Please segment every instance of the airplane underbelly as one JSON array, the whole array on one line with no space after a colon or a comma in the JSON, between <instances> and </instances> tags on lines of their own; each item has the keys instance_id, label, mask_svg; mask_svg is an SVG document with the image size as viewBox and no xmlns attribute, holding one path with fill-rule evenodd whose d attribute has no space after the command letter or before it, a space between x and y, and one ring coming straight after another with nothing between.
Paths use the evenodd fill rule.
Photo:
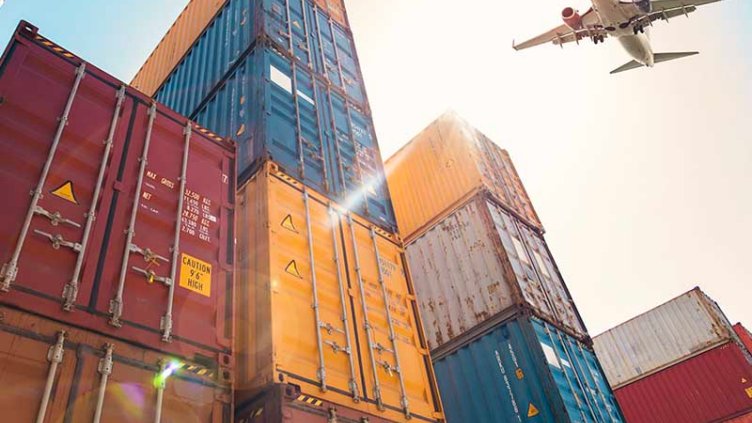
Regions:
<instances>
[{"instance_id":1,"label":"airplane underbelly","mask_svg":"<svg viewBox=\"0 0 752 423\"><path fill-rule=\"evenodd\" d=\"M593 3L597 9L604 26L608 27L610 26L615 27L618 32L622 32L618 25L629 21L640 13L637 6L620 4L618 0L594 0Z\"/></svg>"},{"instance_id":2,"label":"airplane underbelly","mask_svg":"<svg viewBox=\"0 0 752 423\"><path fill-rule=\"evenodd\" d=\"M640 34L636 35L629 35L621 36L617 38L623 47L634 59L642 64L649 66L653 66L653 54L647 38L644 34Z\"/></svg>"}]
</instances>

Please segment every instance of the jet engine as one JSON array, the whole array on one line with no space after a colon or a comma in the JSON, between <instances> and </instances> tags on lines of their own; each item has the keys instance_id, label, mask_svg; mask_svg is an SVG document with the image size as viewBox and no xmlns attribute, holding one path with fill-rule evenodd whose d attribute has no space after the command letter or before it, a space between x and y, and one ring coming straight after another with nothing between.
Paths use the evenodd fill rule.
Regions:
<instances>
[{"instance_id":1,"label":"jet engine","mask_svg":"<svg viewBox=\"0 0 752 423\"><path fill-rule=\"evenodd\" d=\"M646 14L651 12L652 10L652 4L651 0L638 0L634 1L635 5L641 12L646 13Z\"/></svg>"},{"instance_id":2,"label":"jet engine","mask_svg":"<svg viewBox=\"0 0 752 423\"><path fill-rule=\"evenodd\" d=\"M581 15L574 8L570 7L565 7L562 12L562 18L564 22L569 28L573 30L577 30L582 29L583 25Z\"/></svg>"}]
</instances>

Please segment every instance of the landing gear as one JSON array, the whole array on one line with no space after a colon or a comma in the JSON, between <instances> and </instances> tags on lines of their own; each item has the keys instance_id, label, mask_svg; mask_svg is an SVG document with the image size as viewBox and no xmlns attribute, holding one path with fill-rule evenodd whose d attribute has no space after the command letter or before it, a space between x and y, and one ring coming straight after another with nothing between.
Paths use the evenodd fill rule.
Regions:
<instances>
[{"instance_id":1,"label":"landing gear","mask_svg":"<svg viewBox=\"0 0 752 423\"><path fill-rule=\"evenodd\" d=\"M600 43L603 43L605 39L605 36L603 35L594 35L592 38L593 41L596 45Z\"/></svg>"},{"instance_id":2,"label":"landing gear","mask_svg":"<svg viewBox=\"0 0 752 423\"><path fill-rule=\"evenodd\" d=\"M639 33L644 33L644 25L641 23L635 23L633 26L633 31L636 36Z\"/></svg>"}]
</instances>

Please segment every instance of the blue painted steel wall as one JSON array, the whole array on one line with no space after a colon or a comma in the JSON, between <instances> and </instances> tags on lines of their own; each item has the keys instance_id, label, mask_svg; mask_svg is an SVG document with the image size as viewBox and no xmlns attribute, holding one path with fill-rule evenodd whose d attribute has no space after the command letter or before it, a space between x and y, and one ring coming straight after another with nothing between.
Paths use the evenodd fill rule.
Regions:
<instances>
[{"instance_id":1,"label":"blue painted steel wall","mask_svg":"<svg viewBox=\"0 0 752 423\"><path fill-rule=\"evenodd\" d=\"M182 114L192 116L199 105L230 71L232 67L262 36L315 72L322 78L340 89L363 108L365 99L362 77L356 60L354 43L351 34L332 20L309 0L229 0L157 92L155 98Z\"/></svg>"},{"instance_id":2,"label":"blue painted steel wall","mask_svg":"<svg viewBox=\"0 0 752 423\"><path fill-rule=\"evenodd\" d=\"M388 230L394 230L396 225L385 181L383 166L375 140L372 120L347 97L335 92L329 85L317 78L310 70L271 48L261 46L247 55L224 84L195 115L196 122L219 135L234 138L238 144L238 166L241 178L263 160L270 158L279 164L286 172Z\"/></svg>"},{"instance_id":3,"label":"blue painted steel wall","mask_svg":"<svg viewBox=\"0 0 752 423\"><path fill-rule=\"evenodd\" d=\"M533 317L520 316L497 327L483 336L433 363L448 423L473 422L623 422L618 406L593 353L574 339L551 325Z\"/></svg>"}]
</instances>

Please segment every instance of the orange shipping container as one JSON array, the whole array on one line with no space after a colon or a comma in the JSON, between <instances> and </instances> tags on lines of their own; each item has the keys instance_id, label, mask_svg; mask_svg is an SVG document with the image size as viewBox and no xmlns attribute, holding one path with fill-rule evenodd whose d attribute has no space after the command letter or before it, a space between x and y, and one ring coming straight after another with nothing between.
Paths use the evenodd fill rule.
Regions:
<instances>
[{"instance_id":1,"label":"orange shipping container","mask_svg":"<svg viewBox=\"0 0 752 423\"><path fill-rule=\"evenodd\" d=\"M153 96L164 80L183 57L215 15L227 0L190 0L186 6L139 70L132 81L131 85L148 95Z\"/></svg>"},{"instance_id":2,"label":"orange shipping container","mask_svg":"<svg viewBox=\"0 0 752 423\"><path fill-rule=\"evenodd\" d=\"M440 404L412 288L404 264L404 252L397 238L380 230L360 217L352 215L280 172L274 164L269 163L238 192L238 241L237 331L236 402L241 409L258 394L276 383L296 384L304 394L393 421L406 421L410 416L433 422L441 419Z\"/></svg>"},{"instance_id":3,"label":"orange shipping container","mask_svg":"<svg viewBox=\"0 0 752 423\"><path fill-rule=\"evenodd\" d=\"M120 423L159 422L232 423L231 371L226 368L204 368L201 363L185 361L180 357L166 355L111 338L63 324L0 305L0 386L4 387L0 402L4 422L116 422ZM229 357L225 356L225 364L230 365Z\"/></svg>"},{"instance_id":4,"label":"orange shipping container","mask_svg":"<svg viewBox=\"0 0 752 423\"><path fill-rule=\"evenodd\" d=\"M479 191L488 191L509 211L524 222L537 228L542 232L542 226L507 152L496 145L479 131L468 124L453 112L447 112L432 123L389 159L385 163L388 185L390 190L401 235L408 243Z\"/></svg>"}]
</instances>

